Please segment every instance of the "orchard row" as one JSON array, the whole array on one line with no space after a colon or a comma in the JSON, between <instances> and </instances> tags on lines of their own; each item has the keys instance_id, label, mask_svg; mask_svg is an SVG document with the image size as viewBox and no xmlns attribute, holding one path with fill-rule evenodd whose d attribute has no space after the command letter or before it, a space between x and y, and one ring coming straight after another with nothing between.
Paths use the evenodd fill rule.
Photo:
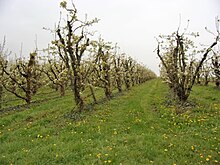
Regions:
<instances>
[{"instance_id":1,"label":"orchard row","mask_svg":"<svg viewBox=\"0 0 220 165\"><path fill-rule=\"evenodd\" d=\"M80 21L77 16L77 11L74 6L70 9L68 9L65 3L60 3L68 16L64 23L59 23L54 32L56 38L51 43L49 47L43 52L47 54L44 58L38 56L38 51L31 53L28 61L20 58L13 62L8 62L5 57L6 53L4 50L5 43L1 44L0 75L0 96L2 99L3 92L3 88L17 97L26 101L27 105L31 103L33 97L41 87L47 85L55 89L60 91L60 95L64 97L66 88L70 85L78 111L83 111L85 107L85 98L82 93L87 89L89 89L95 104L97 102L95 88L102 88L107 99L111 99L112 95L112 91L116 89L121 93L124 89L128 90L134 85L139 84L156 77L156 76L151 70L140 64L136 61L123 53L119 53L119 49L117 45L114 45L101 39L95 40L90 39L90 34L87 28L97 22L97 18L91 21Z\"/></svg>"}]
</instances>

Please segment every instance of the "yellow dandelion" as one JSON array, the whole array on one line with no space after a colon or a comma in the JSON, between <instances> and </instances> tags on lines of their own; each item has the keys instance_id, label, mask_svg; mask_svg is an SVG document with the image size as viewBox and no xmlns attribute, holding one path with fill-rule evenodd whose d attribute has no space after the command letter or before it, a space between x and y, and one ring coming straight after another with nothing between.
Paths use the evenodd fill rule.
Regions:
<instances>
[{"instance_id":1,"label":"yellow dandelion","mask_svg":"<svg viewBox=\"0 0 220 165\"><path fill-rule=\"evenodd\" d=\"M190 149L195 150L195 147L193 146L190 147L192 148Z\"/></svg>"},{"instance_id":2,"label":"yellow dandelion","mask_svg":"<svg viewBox=\"0 0 220 165\"><path fill-rule=\"evenodd\" d=\"M174 145L171 143L170 142L169 147L172 147Z\"/></svg>"},{"instance_id":3,"label":"yellow dandelion","mask_svg":"<svg viewBox=\"0 0 220 165\"><path fill-rule=\"evenodd\" d=\"M207 157L206 160L207 161L211 160Z\"/></svg>"},{"instance_id":4,"label":"yellow dandelion","mask_svg":"<svg viewBox=\"0 0 220 165\"><path fill-rule=\"evenodd\" d=\"M163 138L167 139L168 138L166 134L163 134Z\"/></svg>"},{"instance_id":5,"label":"yellow dandelion","mask_svg":"<svg viewBox=\"0 0 220 165\"><path fill-rule=\"evenodd\" d=\"M111 163L113 161L109 160L108 159L108 163Z\"/></svg>"},{"instance_id":6,"label":"yellow dandelion","mask_svg":"<svg viewBox=\"0 0 220 165\"><path fill-rule=\"evenodd\" d=\"M98 153L97 156L99 159L101 157L101 153Z\"/></svg>"}]
</instances>

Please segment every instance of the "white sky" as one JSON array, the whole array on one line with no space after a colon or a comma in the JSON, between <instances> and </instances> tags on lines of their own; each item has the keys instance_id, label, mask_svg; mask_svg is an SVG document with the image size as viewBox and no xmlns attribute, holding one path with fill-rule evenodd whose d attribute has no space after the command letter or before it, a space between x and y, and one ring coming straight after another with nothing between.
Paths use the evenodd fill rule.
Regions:
<instances>
[{"instance_id":1,"label":"white sky","mask_svg":"<svg viewBox=\"0 0 220 165\"><path fill-rule=\"evenodd\" d=\"M189 30L195 32L200 32L201 37L200 42L204 44L210 44L213 40L214 37L205 31L206 26L211 30L215 32L215 18L216 16L220 17L220 0L73 0L82 19L86 13L90 19L96 17L100 19L99 23L94 25L93 29L98 30L97 34L102 36L107 41L115 43L117 42L120 47L122 52L124 52L140 62L144 63L151 69L157 73L159 73L157 54L153 52L157 45L155 38L160 34L169 34L177 30L179 23L179 16L181 13L182 23L181 29L185 28L188 18L190 21ZM29 53L35 49L35 37L37 34L38 47L39 49L46 48L48 44L52 39L52 35L47 31L43 30L43 27L52 28L58 22L60 9L59 6L60 0L0 0L0 41L2 41L4 36L6 36L6 47L15 54L19 55L21 44L23 42L23 56L28 56Z\"/></svg>"}]
</instances>

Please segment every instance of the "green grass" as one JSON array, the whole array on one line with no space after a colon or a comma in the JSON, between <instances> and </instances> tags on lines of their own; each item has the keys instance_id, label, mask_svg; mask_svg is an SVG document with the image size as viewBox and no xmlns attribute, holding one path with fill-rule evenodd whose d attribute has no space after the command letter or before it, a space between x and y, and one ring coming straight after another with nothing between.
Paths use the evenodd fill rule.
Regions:
<instances>
[{"instance_id":1,"label":"green grass","mask_svg":"<svg viewBox=\"0 0 220 165\"><path fill-rule=\"evenodd\" d=\"M25 101L21 99L16 97L15 95L8 92L9 91L4 90L2 104L2 109L13 107L15 107L19 105L23 105L27 103ZM60 96L59 91L52 90L52 89L47 86L40 88L38 92L32 97L32 102L34 102L51 98L52 99ZM67 95L70 94L70 90L67 90ZM22 93L20 93L20 95L24 96L24 92ZM1 112L1 108L0 110Z\"/></svg>"},{"instance_id":2,"label":"green grass","mask_svg":"<svg viewBox=\"0 0 220 165\"><path fill-rule=\"evenodd\" d=\"M2 113L0 121L0 164L19 164L23 165L28 164L84 164L88 165L97 164L113 164L132 165L141 164L170 165L175 164L179 165L190 164L219 164L220 160L220 133L219 129L220 121L220 91L211 86L206 87L198 86L194 88L190 99L196 102L197 106L180 115L174 113L176 107L168 107L164 104L167 94L167 87L158 79L154 79L134 88L120 96L116 96L110 101L95 105L92 111L88 111L79 116L80 120L75 121L65 117L73 108L72 98L69 94L63 98L57 98L44 103L41 105L33 105L29 109L17 112Z\"/></svg>"}]
</instances>

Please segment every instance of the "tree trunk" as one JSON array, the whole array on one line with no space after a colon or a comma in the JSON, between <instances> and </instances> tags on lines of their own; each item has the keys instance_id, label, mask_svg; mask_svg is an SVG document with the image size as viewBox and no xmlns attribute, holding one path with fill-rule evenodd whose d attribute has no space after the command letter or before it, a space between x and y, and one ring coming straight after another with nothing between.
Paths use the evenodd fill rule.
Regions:
<instances>
[{"instance_id":1,"label":"tree trunk","mask_svg":"<svg viewBox=\"0 0 220 165\"><path fill-rule=\"evenodd\" d=\"M131 89L130 88L130 83L129 76L127 74L125 77L125 85L127 90Z\"/></svg>"},{"instance_id":2,"label":"tree trunk","mask_svg":"<svg viewBox=\"0 0 220 165\"><path fill-rule=\"evenodd\" d=\"M79 90L75 89L77 90L74 90L75 101L78 108L79 112L82 112L84 109L84 102L80 94Z\"/></svg>"},{"instance_id":3,"label":"tree trunk","mask_svg":"<svg viewBox=\"0 0 220 165\"><path fill-rule=\"evenodd\" d=\"M107 87L104 88L106 98L109 100L111 99L111 92L109 88Z\"/></svg>"},{"instance_id":4,"label":"tree trunk","mask_svg":"<svg viewBox=\"0 0 220 165\"><path fill-rule=\"evenodd\" d=\"M131 78L132 82L132 86L135 86L135 78L132 74L132 80Z\"/></svg>"},{"instance_id":5,"label":"tree trunk","mask_svg":"<svg viewBox=\"0 0 220 165\"><path fill-rule=\"evenodd\" d=\"M208 75L205 75L205 81L204 85L207 86L209 82L208 77Z\"/></svg>"},{"instance_id":6,"label":"tree trunk","mask_svg":"<svg viewBox=\"0 0 220 165\"><path fill-rule=\"evenodd\" d=\"M91 93L92 96L95 104L97 104L97 100L95 96L95 93L92 86L90 84L89 86ZM90 81L88 80L89 85L90 83Z\"/></svg>"},{"instance_id":7,"label":"tree trunk","mask_svg":"<svg viewBox=\"0 0 220 165\"><path fill-rule=\"evenodd\" d=\"M216 86L219 87L220 83L219 81L216 81Z\"/></svg>"},{"instance_id":8,"label":"tree trunk","mask_svg":"<svg viewBox=\"0 0 220 165\"><path fill-rule=\"evenodd\" d=\"M111 99L112 92L111 91L111 87L110 76L105 76L105 88L104 89L106 98L109 99Z\"/></svg>"},{"instance_id":9,"label":"tree trunk","mask_svg":"<svg viewBox=\"0 0 220 165\"><path fill-rule=\"evenodd\" d=\"M60 93L61 97L65 96L65 84L61 84L63 85L60 85Z\"/></svg>"},{"instance_id":10,"label":"tree trunk","mask_svg":"<svg viewBox=\"0 0 220 165\"><path fill-rule=\"evenodd\" d=\"M109 70L110 72L110 66L108 65L104 65L103 69L105 73L104 80L105 78L105 84L104 82L105 86L105 88L104 91L105 89L105 94L107 99L110 99L112 94L111 89L111 76Z\"/></svg>"},{"instance_id":11,"label":"tree trunk","mask_svg":"<svg viewBox=\"0 0 220 165\"><path fill-rule=\"evenodd\" d=\"M116 80L118 92L121 93L122 91L122 86L121 79L118 77Z\"/></svg>"},{"instance_id":12,"label":"tree trunk","mask_svg":"<svg viewBox=\"0 0 220 165\"><path fill-rule=\"evenodd\" d=\"M200 74L198 74L196 78L197 81L196 82L197 84L201 84L200 78Z\"/></svg>"},{"instance_id":13,"label":"tree trunk","mask_svg":"<svg viewBox=\"0 0 220 165\"><path fill-rule=\"evenodd\" d=\"M76 69L72 71L74 71L74 80L73 84L74 94L75 101L78 108L79 112L82 112L84 109L84 102L82 98L80 93L81 93L82 86L81 85L80 78L78 74Z\"/></svg>"},{"instance_id":14,"label":"tree trunk","mask_svg":"<svg viewBox=\"0 0 220 165\"><path fill-rule=\"evenodd\" d=\"M74 88L74 96L76 104L80 113L81 112L84 110L84 102L80 94L80 90L79 92L78 88Z\"/></svg>"},{"instance_id":15,"label":"tree trunk","mask_svg":"<svg viewBox=\"0 0 220 165\"><path fill-rule=\"evenodd\" d=\"M31 103L31 94L32 96L31 91L31 79L29 75L28 76L26 80L27 82L26 96L26 103L29 104Z\"/></svg>"}]
</instances>

